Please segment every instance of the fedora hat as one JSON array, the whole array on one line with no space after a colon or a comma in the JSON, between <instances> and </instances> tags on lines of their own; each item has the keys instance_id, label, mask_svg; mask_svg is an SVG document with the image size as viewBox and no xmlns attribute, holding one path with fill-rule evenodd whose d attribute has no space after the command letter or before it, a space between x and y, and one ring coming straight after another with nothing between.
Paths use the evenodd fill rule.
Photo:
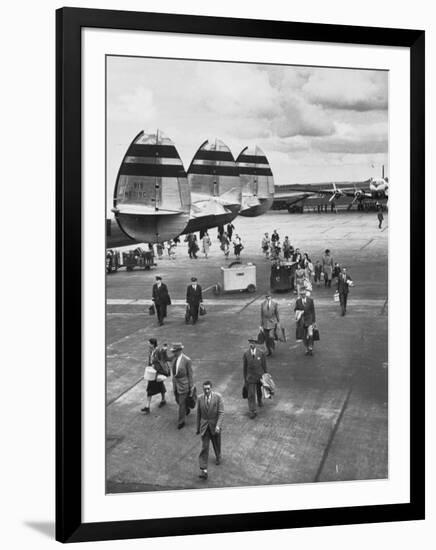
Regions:
<instances>
[{"instance_id":1,"label":"fedora hat","mask_svg":"<svg viewBox=\"0 0 436 550\"><path fill-rule=\"evenodd\" d=\"M182 350L184 349L184 347L182 343L173 343L171 347L171 350L172 352Z\"/></svg>"}]
</instances>

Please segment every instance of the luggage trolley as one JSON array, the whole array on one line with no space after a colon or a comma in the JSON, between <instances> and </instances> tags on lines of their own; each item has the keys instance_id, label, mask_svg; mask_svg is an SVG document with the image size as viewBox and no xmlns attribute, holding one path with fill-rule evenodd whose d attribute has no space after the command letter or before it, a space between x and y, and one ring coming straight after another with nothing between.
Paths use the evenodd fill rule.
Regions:
<instances>
[{"instance_id":1,"label":"luggage trolley","mask_svg":"<svg viewBox=\"0 0 436 550\"><path fill-rule=\"evenodd\" d=\"M294 290L294 276L297 265L297 262L287 262L281 261L275 263L271 265L270 286L271 290L275 292L284 292Z\"/></svg>"},{"instance_id":2,"label":"luggage trolley","mask_svg":"<svg viewBox=\"0 0 436 550\"><path fill-rule=\"evenodd\" d=\"M240 262L233 262L227 267L221 267L222 277L222 284L218 283L215 285L213 291L216 296L223 292L240 291L246 291L250 293L255 292L256 288L256 266L250 263L244 264Z\"/></svg>"}]
</instances>

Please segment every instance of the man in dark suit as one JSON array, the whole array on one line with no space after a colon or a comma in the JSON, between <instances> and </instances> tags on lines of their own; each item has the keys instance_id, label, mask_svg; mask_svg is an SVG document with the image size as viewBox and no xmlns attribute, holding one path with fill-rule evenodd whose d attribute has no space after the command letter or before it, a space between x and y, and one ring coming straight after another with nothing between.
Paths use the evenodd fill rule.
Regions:
<instances>
[{"instance_id":1,"label":"man in dark suit","mask_svg":"<svg viewBox=\"0 0 436 550\"><path fill-rule=\"evenodd\" d=\"M191 317L194 325L198 319L200 303L203 301L202 296L202 291L201 286L197 282L197 278L192 276L191 280L191 284L187 287L186 298L186 302L188 306L190 314L186 315L185 322L188 323Z\"/></svg>"},{"instance_id":2,"label":"man in dark suit","mask_svg":"<svg viewBox=\"0 0 436 550\"><path fill-rule=\"evenodd\" d=\"M221 463L221 428L224 412L224 408L222 396L218 393L212 391L212 384L209 380L203 383L203 393L199 398L197 404L197 434L201 434L202 448L199 457L200 472L199 477L206 480L208 476L207 470L210 442L212 441L213 448L215 453L217 466Z\"/></svg>"},{"instance_id":3,"label":"man in dark suit","mask_svg":"<svg viewBox=\"0 0 436 550\"><path fill-rule=\"evenodd\" d=\"M153 286L152 291L152 300L155 306L157 316L159 325L163 325L163 320L167 315L167 306L171 304L170 298L166 284L162 283L162 276L156 276L156 282Z\"/></svg>"},{"instance_id":4,"label":"man in dark suit","mask_svg":"<svg viewBox=\"0 0 436 550\"><path fill-rule=\"evenodd\" d=\"M257 396L259 406L262 406L262 397L260 383L262 375L267 372L265 353L256 348L257 338L249 338L249 349L243 354L243 377L246 389L247 387L249 415L251 419L255 418L257 414L256 409L256 394Z\"/></svg>"},{"instance_id":5,"label":"man in dark suit","mask_svg":"<svg viewBox=\"0 0 436 550\"><path fill-rule=\"evenodd\" d=\"M174 396L179 407L178 416L178 429L184 428L186 415L189 414L189 409L186 402L188 398L192 394L194 386L192 366L191 359L182 353L184 346L180 343L174 343L171 348L171 351L174 355L174 357L171 368Z\"/></svg>"},{"instance_id":6,"label":"man in dark suit","mask_svg":"<svg viewBox=\"0 0 436 550\"><path fill-rule=\"evenodd\" d=\"M316 321L314 303L313 299L308 296L306 290L303 286L300 290L300 295L296 301L295 308L297 324L300 323L304 328L304 342L306 349L305 355L313 355L313 326Z\"/></svg>"},{"instance_id":7,"label":"man in dark suit","mask_svg":"<svg viewBox=\"0 0 436 550\"><path fill-rule=\"evenodd\" d=\"M346 315L347 302L349 290L349 287L353 285L353 281L347 272L347 268L343 267L341 272L339 276L338 275L337 289L339 293L340 304L341 308L341 315L344 316Z\"/></svg>"}]
</instances>

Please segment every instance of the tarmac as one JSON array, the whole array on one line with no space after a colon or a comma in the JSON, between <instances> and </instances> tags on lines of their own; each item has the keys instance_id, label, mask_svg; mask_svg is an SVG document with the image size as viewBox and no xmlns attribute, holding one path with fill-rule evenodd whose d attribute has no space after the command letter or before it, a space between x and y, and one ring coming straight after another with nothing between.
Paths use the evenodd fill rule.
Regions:
<instances>
[{"instance_id":1,"label":"tarmac","mask_svg":"<svg viewBox=\"0 0 436 550\"><path fill-rule=\"evenodd\" d=\"M106 476L108 493L253 486L354 480L387 479L388 472L388 213L380 230L375 213L354 212L289 214L285 211L272 211L257 218L237 217L233 223L244 244L241 261L256 264L257 288L255 293L240 292L213 294L213 285L222 282L221 267L234 261L233 253L226 262L216 237L216 228L209 231L212 242L208 260L200 251L197 260L189 258L183 238L174 261L166 253L152 270L119 271L107 276L107 355ZM294 296L292 292L275 294L288 341L278 343L272 357L267 358L268 369L277 385L276 394L259 409L256 419L249 419L247 400L242 399L242 354L248 347L247 337L258 336L260 316L260 303L269 289L271 265L259 249L263 232L276 229L282 239L287 234L293 246L308 252L313 262L329 247L334 260L347 267L355 285L350 292L346 317L341 317L339 304L333 301L334 288L314 287L313 291L320 341L315 343L314 356L305 356L303 344L295 341ZM196 435L196 411L191 412L183 429L177 430L177 406L174 400L171 381L167 381L167 406L158 409L160 396L153 396L150 415L140 412L146 400L146 383L143 379L150 337L156 337L159 343L182 342L192 362L197 390L201 393L203 380L212 380L214 389L223 395L225 410L222 437L222 463L216 466L211 445L208 481L199 479L198 455L201 448L200 436ZM155 317L148 314L152 286L158 273L168 286L172 302L164 326L158 327ZM186 287L194 274L202 287L207 313L194 325L186 325L184 321Z\"/></svg>"}]
</instances>

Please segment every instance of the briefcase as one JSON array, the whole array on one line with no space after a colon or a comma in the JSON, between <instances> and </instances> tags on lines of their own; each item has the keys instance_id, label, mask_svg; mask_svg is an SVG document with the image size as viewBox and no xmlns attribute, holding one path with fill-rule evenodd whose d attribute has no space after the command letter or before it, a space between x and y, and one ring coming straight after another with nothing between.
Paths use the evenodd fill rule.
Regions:
<instances>
[{"instance_id":1,"label":"briefcase","mask_svg":"<svg viewBox=\"0 0 436 550\"><path fill-rule=\"evenodd\" d=\"M149 315L155 315L155 308L154 304L153 304L149 306Z\"/></svg>"},{"instance_id":2,"label":"briefcase","mask_svg":"<svg viewBox=\"0 0 436 550\"><path fill-rule=\"evenodd\" d=\"M190 310L190 306L188 305L186 306L185 315L185 322L189 322L191 315Z\"/></svg>"},{"instance_id":3,"label":"briefcase","mask_svg":"<svg viewBox=\"0 0 436 550\"><path fill-rule=\"evenodd\" d=\"M195 385L192 391L192 394L187 396L186 403L187 408L192 409L194 409L196 405L197 401L197 391Z\"/></svg>"}]
</instances>

